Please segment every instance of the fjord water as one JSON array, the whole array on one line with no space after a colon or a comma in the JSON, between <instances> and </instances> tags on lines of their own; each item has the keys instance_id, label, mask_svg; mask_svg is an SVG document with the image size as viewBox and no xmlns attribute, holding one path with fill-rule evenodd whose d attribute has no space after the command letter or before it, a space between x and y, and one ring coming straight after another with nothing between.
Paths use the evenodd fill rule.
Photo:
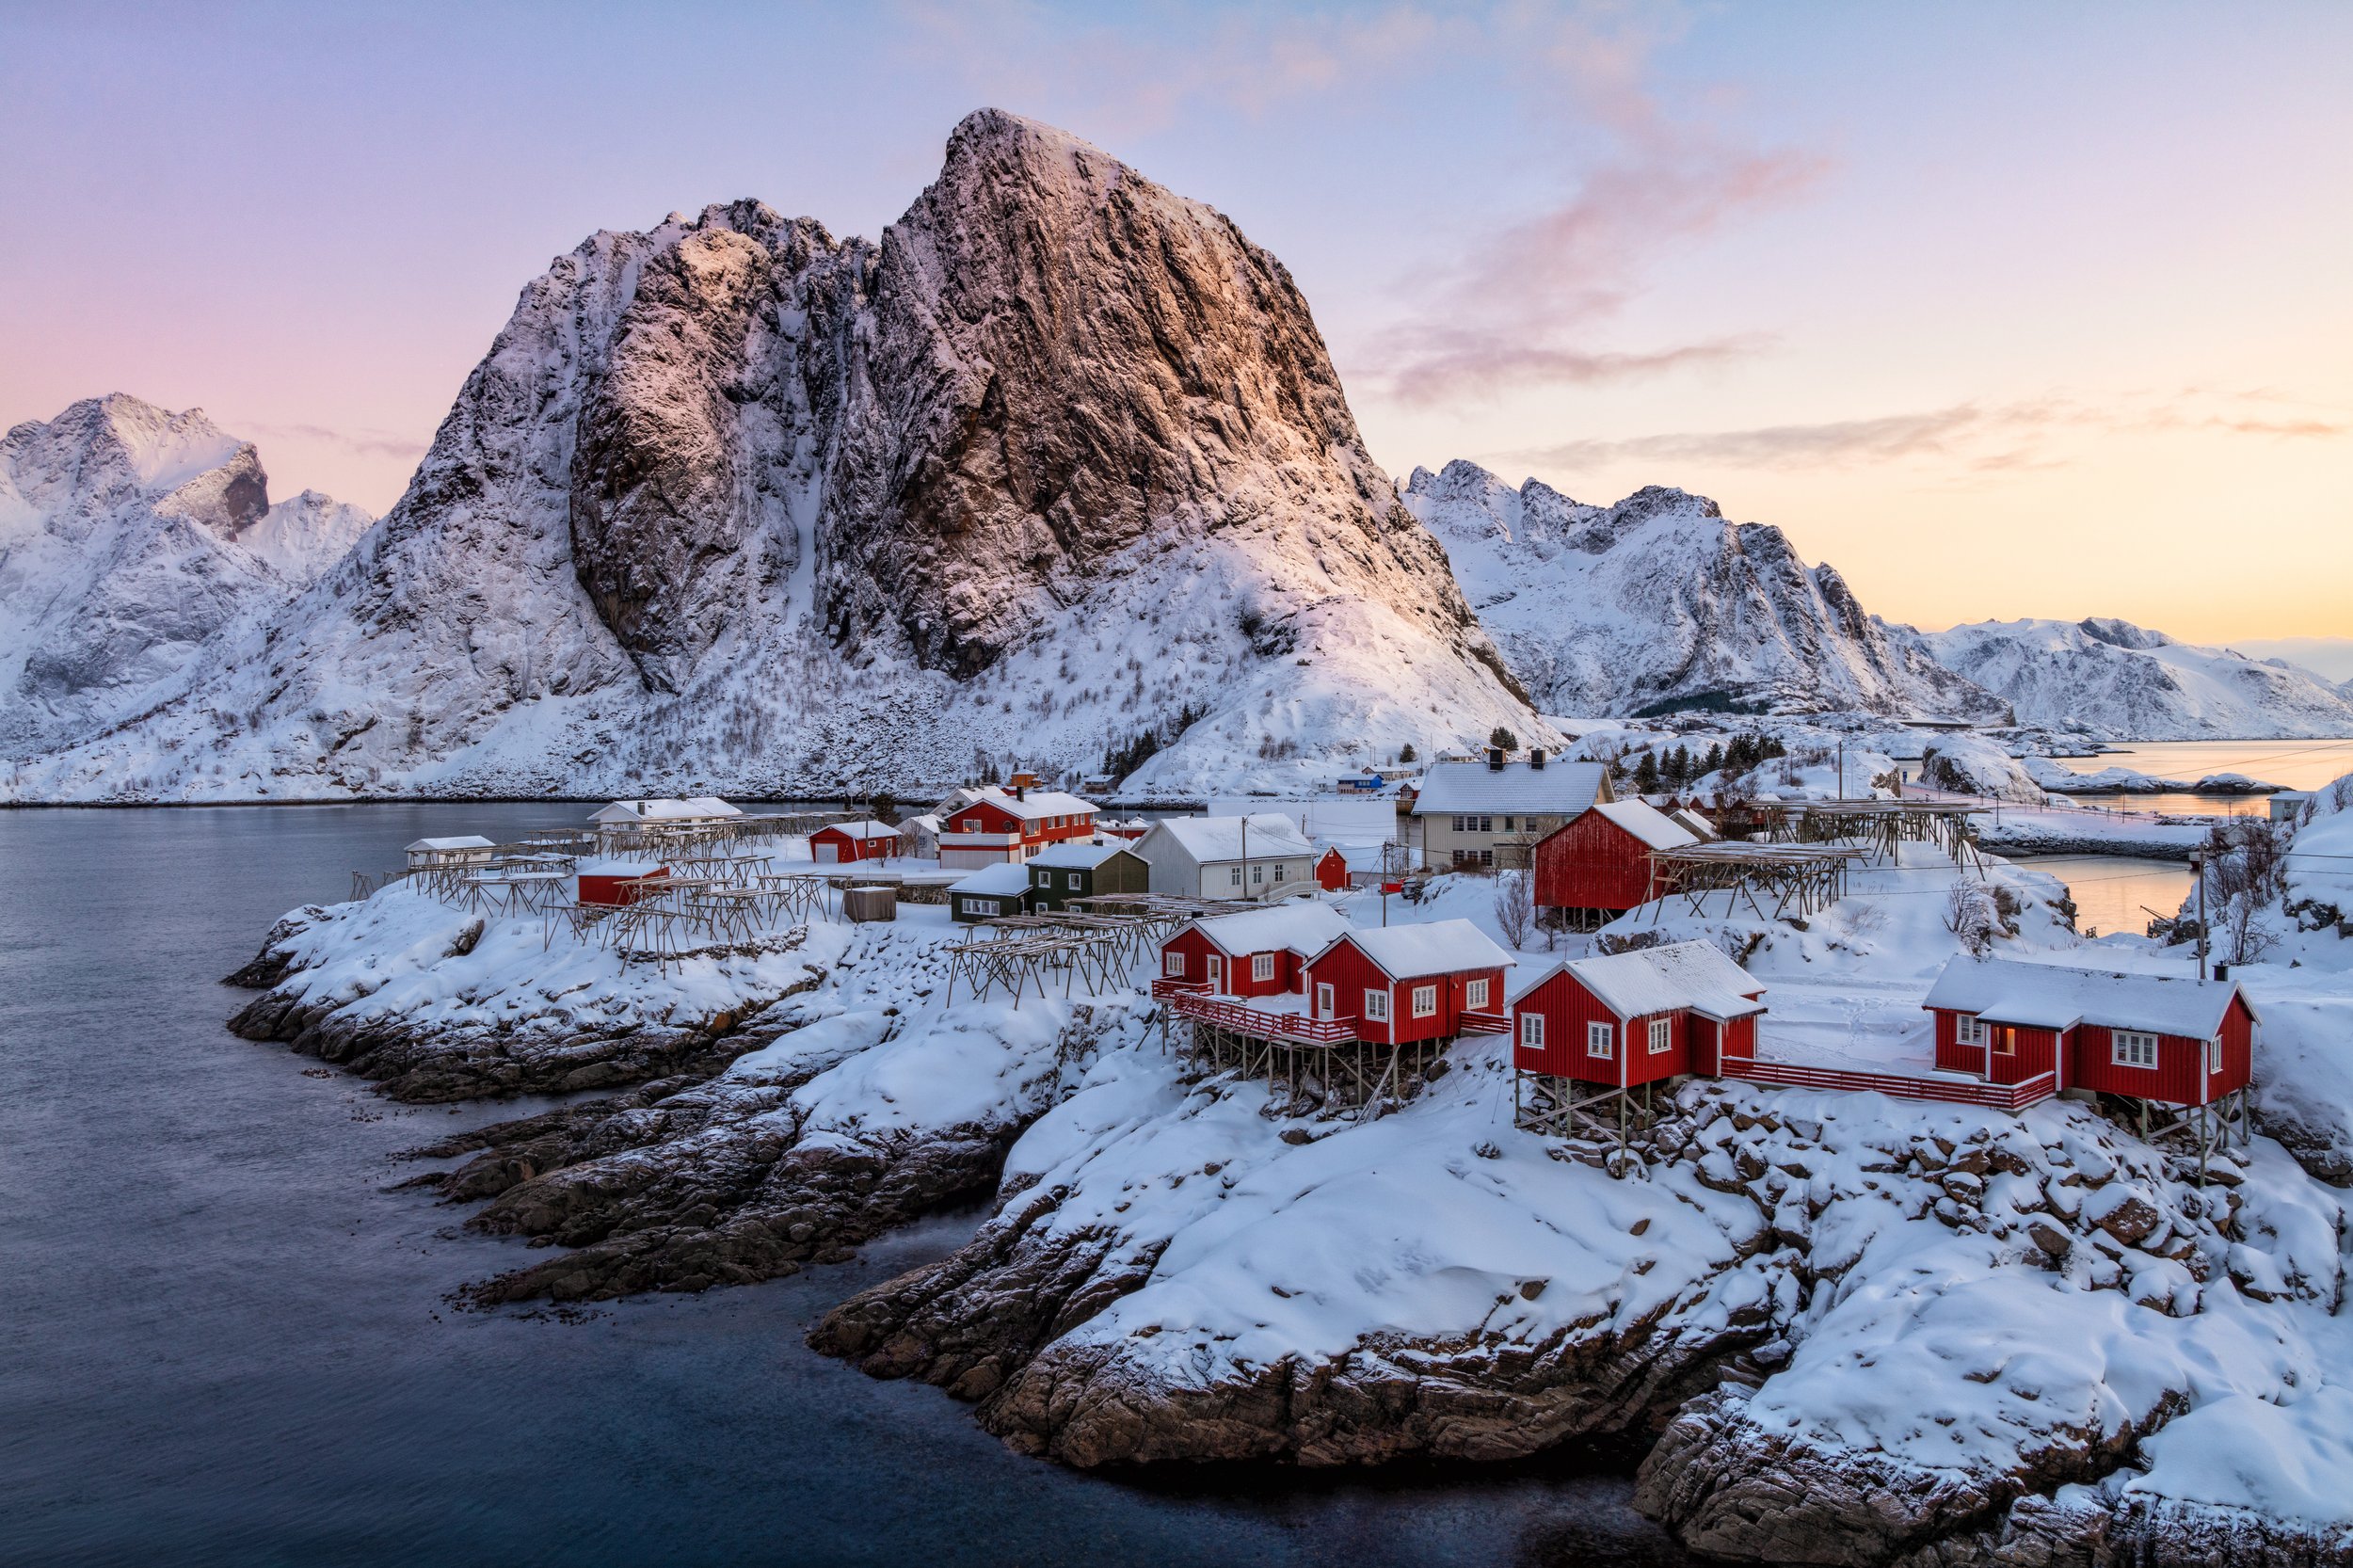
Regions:
<instances>
[{"instance_id":1,"label":"fjord water","mask_svg":"<svg viewBox=\"0 0 2353 1568\"><path fill-rule=\"evenodd\" d=\"M728 1563L1682 1561L1672 1544L1629 1511L1623 1480L1457 1470L1335 1478L1212 1472L1131 1483L1076 1474L1008 1453L936 1389L872 1381L803 1347L805 1328L840 1297L958 1243L976 1216L943 1217L869 1250L864 1260L762 1286L602 1305L585 1320L453 1311L446 1291L532 1255L457 1230L463 1213L387 1185L415 1172L399 1152L455 1129L523 1112L529 1104L404 1109L284 1049L234 1039L220 1024L243 994L217 985L286 907L344 896L351 868L383 869L419 835L479 831L500 838L579 815L572 806L400 806L0 812L0 1562L14 1564Z\"/></svg>"}]
</instances>

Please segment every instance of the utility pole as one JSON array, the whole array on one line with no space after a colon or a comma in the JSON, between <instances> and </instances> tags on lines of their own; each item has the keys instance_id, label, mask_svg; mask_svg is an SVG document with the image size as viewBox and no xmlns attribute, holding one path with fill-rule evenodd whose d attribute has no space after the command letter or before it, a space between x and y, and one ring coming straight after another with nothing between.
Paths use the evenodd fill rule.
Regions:
<instances>
[{"instance_id":1,"label":"utility pole","mask_svg":"<svg viewBox=\"0 0 2353 1568\"><path fill-rule=\"evenodd\" d=\"M2205 856L2201 853L2190 856L2190 861L2198 879L2198 978L2201 983L2208 978L2208 934L2206 907Z\"/></svg>"},{"instance_id":2,"label":"utility pole","mask_svg":"<svg viewBox=\"0 0 2353 1568\"><path fill-rule=\"evenodd\" d=\"M1837 761L1837 785L1836 790L1837 797L1842 800L1847 798L1847 791L1844 769L1844 744L1842 736L1838 744Z\"/></svg>"},{"instance_id":3,"label":"utility pole","mask_svg":"<svg viewBox=\"0 0 2353 1568\"><path fill-rule=\"evenodd\" d=\"M1250 862L1247 846L1247 822L1248 814L1246 808L1240 814L1241 835L1241 844L1242 858L1242 874L1245 901L1254 896L1250 879Z\"/></svg>"}]
</instances>

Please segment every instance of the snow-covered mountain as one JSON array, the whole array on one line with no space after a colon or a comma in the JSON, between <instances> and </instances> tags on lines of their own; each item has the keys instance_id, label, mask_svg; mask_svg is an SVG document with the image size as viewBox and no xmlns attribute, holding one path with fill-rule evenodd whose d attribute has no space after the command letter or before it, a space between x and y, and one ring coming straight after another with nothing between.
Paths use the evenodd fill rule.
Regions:
<instances>
[{"instance_id":1,"label":"snow-covered mountain","mask_svg":"<svg viewBox=\"0 0 2353 1568\"><path fill-rule=\"evenodd\" d=\"M2353 703L2346 693L2307 671L2280 660L2257 661L2232 649L2191 645L2119 619L2094 617L2076 622L2033 619L1978 622L1930 634L1891 628L1947 666L2014 704L2020 722L2078 732L2096 739L2302 738L2353 736Z\"/></svg>"},{"instance_id":2,"label":"snow-covered mountain","mask_svg":"<svg viewBox=\"0 0 2353 1568\"><path fill-rule=\"evenodd\" d=\"M1808 568L1776 526L1728 523L1714 502L1673 488L1649 487L1608 508L1580 504L1531 477L1516 490L1473 462L1456 460L1437 473L1417 468L1401 493L1404 504L1446 546L1457 579L1517 677L1547 713L1620 716L1686 707L1786 712L1856 711L1903 716L2005 717L2004 703L1885 632L1830 565Z\"/></svg>"},{"instance_id":3,"label":"snow-covered mountain","mask_svg":"<svg viewBox=\"0 0 2353 1568\"><path fill-rule=\"evenodd\" d=\"M1497 723L1545 737L1448 573L1445 555L1367 455L1305 302L1282 265L1210 208L1176 197L1074 136L985 110L955 129L941 175L876 245L744 200L638 232L599 232L533 282L458 397L404 498L343 565L196 679L180 699L124 732L16 772L18 798L315 796L706 786L750 792L956 779L984 759L1094 768L1108 747L1152 728L1164 744L1133 784L1180 792L1299 777L1302 765L1482 737Z\"/></svg>"},{"instance_id":4,"label":"snow-covered mountain","mask_svg":"<svg viewBox=\"0 0 2353 1568\"><path fill-rule=\"evenodd\" d=\"M203 643L232 622L280 606L344 554L371 520L364 512L312 491L272 506L256 447L219 430L200 409L172 413L120 393L76 402L53 420L18 424L0 440L0 753L20 754L80 741L151 703L186 673Z\"/></svg>"}]
</instances>

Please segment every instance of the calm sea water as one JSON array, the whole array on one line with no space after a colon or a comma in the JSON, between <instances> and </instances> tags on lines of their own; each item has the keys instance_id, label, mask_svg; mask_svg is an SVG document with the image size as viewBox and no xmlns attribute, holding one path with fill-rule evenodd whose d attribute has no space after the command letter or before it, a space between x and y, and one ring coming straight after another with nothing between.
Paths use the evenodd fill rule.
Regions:
<instances>
[{"instance_id":1,"label":"calm sea water","mask_svg":"<svg viewBox=\"0 0 2353 1568\"><path fill-rule=\"evenodd\" d=\"M375 807L0 812L0 1562L29 1564L1104 1563L1678 1562L1681 1555L1627 1507L1625 1481L1563 1474L1456 1471L1325 1478L1199 1474L1133 1484L1078 1475L1007 1453L935 1389L872 1381L804 1349L805 1328L845 1294L959 1243L974 1217L937 1219L870 1251L866 1260L755 1288L616 1304L584 1322L451 1312L444 1292L518 1259L507 1245L456 1231L461 1213L384 1186L415 1170L393 1157L428 1138L528 1108L402 1109L275 1047L235 1040L220 1023L241 996L215 981L251 954L269 920L296 903L343 897L351 868L393 865L401 844L430 832L513 833L576 816L574 807Z\"/></svg>"},{"instance_id":2,"label":"calm sea water","mask_svg":"<svg viewBox=\"0 0 2353 1568\"><path fill-rule=\"evenodd\" d=\"M2194 886L2190 869L2184 863L2121 856L2054 856L2015 857L2020 866L2055 874L2066 883L2076 905L2078 929L2089 933L2143 935L2153 915L2175 916Z\"/></svg>"},{"instance_id":3,"label":"calm sea water","mask_svg":"<svg viewBox=\"0 0 2353 1568\"><path fill-rule=\"evenodd\" d=\"M2313 790L2353 771L2353 741L2210 741L2138 744L2104 752L2094 757L2056 760L2077 773L2092 773L2108 766L2121 766L2154 776L2194 781L2215 774L2236 773L2292 790ZM2092 794L2069 797L2077 801L2140 811L2268 815L2266 797L2169 792L2153 795Z\"/></svg>"}]
</instances>

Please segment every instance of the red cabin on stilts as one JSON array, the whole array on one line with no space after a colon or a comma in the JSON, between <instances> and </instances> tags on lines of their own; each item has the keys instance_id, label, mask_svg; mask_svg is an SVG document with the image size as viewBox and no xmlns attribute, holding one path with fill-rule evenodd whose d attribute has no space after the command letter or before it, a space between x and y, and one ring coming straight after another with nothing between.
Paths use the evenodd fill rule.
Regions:
<instances>
[{"instance_id":1,"label":"red cabin on stilts","mask_svg":"<svg viewBox=\"0 0 2353 1568\"><path fill-rule=\"evenodd\" d=\"M1765 986L1709 943L1694 941L1558 963L1520 987L1512 1002L1517 1069L1583 1083L1629 1088L1691 1074L1716 1076L1724 1057L1753 1057Z\"/></svg>"},{"instance_id":2,"label":"red cabin on stilts","mask_svg":"<svg viewBox=\"0 0 2353 1568\"><path fill-rule=\"evenodd\" d=\"M1540 908L1572 912L1575 924L1598 924L1644 904L1653 895L1652 851L1687 847L1701 840L1689 829L1639 799L1601 803L1584 811L1537 843L1533 852L1535 903Z\"/></svg>"},{"instance_id":3,"label":"red cabin on stilts","mask_svg":"<svg viewBox=\"0 0 2353 1568\"><path fill-rule=\"evenodd\" d=\"M1950 961L1922 1004L1935 1018L1935 1064L1942 1070L1975 1074L1993 1083L2021 1083L2052 1073L2056 1089L2095 1091L2156 1104L2193 1108L2214 1105L2247 1089L2251 1077L2251 1043L2256 1016L2235 983L2102 971L1964 955Z\"/></svg>"}]
</instances>

